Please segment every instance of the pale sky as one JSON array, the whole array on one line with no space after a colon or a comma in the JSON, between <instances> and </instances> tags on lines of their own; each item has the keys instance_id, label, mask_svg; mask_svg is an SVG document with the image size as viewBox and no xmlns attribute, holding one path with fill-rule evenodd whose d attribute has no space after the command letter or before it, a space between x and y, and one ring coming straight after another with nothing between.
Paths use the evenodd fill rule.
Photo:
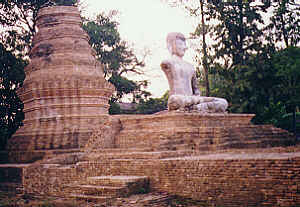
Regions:
<instances>
[{"instance_id":1,"label":"pale sky","mask_svg":"<svg viewBox=\"0 0 300 207\"><path fill-rule=\"evenodd\" d=\"M112 10L118 10L120 13L117 19L120 24L119 27L119 31L122 39L127 41L134 46L137 55L141 54L145 48L150 49L151 54L147 56L145 71L146 76L141 78L150 80L150 86L146 89L153 94L153 97L161 97L168 88L167 80L160 68L161 61L169 56L166 46L165 39L169 32L182 32L186 37L193 31L195 27L192 20L183 9L177 8L172 8L158 0L82 0L86 12L83 14L92 16L104 12L108 12ZM187 61L192 62L193 52L192 50L187 50L185 58Z\"/></svg>"}]
</instances>

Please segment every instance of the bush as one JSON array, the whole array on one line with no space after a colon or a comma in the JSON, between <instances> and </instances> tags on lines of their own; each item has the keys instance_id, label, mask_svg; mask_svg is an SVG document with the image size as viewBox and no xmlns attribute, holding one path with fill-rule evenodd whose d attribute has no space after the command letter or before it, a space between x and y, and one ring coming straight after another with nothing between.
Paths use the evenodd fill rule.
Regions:
<instances>
[{"instance_id":1,"label":"bush","mask_svg":"<svg viewBox=\"0 0 300 207\"><path fill-rule=\"evenodd\" d=\"M78 4L78 0L54 0L54 4L60 6L76 6Z\"/></svg>"},{"instance_id":2,"label":"bush","mask_svg":"<svg viewBox=\"0 0 300 207\"><path fill-rule=\"evenodd\" d=\"M277 122L277 127L279 127L287 130L291 132L294 132L293 125L293 113L287 113L289 114L284 114ZM297 112L296 115L296 130L299 134L300 130L300 112Z\"/></svg>"}]
</instances>

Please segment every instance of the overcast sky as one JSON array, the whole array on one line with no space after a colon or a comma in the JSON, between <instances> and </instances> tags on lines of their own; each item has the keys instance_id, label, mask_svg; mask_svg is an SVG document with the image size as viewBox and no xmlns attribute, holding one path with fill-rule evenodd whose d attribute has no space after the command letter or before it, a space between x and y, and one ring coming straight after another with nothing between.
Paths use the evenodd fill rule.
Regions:
<instances>
[{"instance_id":1,"label":"overcast sky","mask_svg":"<svg viewBox=\"0 0 300 207\"><path fill-rule=\"evenodd\" d=\"M102 12L108 12L112 10L117 10L120 12L117 19L120 24L119 29L122 39L127 41L131 44L133 44L137 54L141 54L145 48L150 50L151 54L147 56L145 69L146 77L142 77L150 80L151 85L147 88L153 95L155 97L161 97L166 90L168 90L168 85L167 80L160 68L160 64L162 60L168 57L165 40L166 36L169 32L181 32L187 36L194 30L194 25L192 20L183 9L177 8L172 8L158 0L83 0L85 15L93 16ZM188 50L185 57L186 61L192 61L192 50Z\"/></svg>"}]
</instances>

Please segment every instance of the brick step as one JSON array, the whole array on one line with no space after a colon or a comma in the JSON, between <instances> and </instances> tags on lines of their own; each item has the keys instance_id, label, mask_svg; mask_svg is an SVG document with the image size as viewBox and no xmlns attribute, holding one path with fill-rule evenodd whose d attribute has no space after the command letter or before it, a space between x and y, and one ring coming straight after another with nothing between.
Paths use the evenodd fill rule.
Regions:
<instances>
[{"instance_id":1,"label":"brick step","mask_svg":"<svg viewBox=\"0 0 300 207\"><path fill-rule=\"evenodd\" d=\"M56 156L64 154L64 155L69 154L79 153L83 152L83 150L78 148L74 148L76 149L60 149L50 150L46 150L46 153L45 158L49 159L48 158L56 157Z\"/></svg>"},{"instance_id":2,"label":"brick step","mask_svg":"<svg viewBox=\"0 0 300 207\"><path fill-rule=\"evenodd\" d=\"M72 194L68 197L73 198L77 200L82 200L90 202L104 203L105 202L112 199L111 197L101 196L86 195L80 194Z\"/></svg>"},{"instance_id":3,"label":"brick step","mask_svg":"<svg viewBox=\"0 0 300 207\"><path fill-rule=\"evenodd\" d=\"M0 151L0 163L3 164L12 163L10 164L16 163L20 164L22 163L26 164L27 163L32 163L39 160L45 159L49 159L57 156L57 155L74 153L83 151L80 149L59 149L55 150L42 150L22 151Z\"/></svg>"},{"instance_id":4,"label":"brick step","mask_svg":"<svg viewBox=\"0 0 300 207\"><path fill-rule=\"evenodd\" d=\"M183 143L181 144L176 144L162 145L158 147L160 151L161 150L167 150L176 152L179 151L184 151L191 152L191 150L193 146L191 144ZM178 156L172 156L175 157L180 157ZM163 157L166 158L168 157ZM184 154L183 156L185 156ZM171 157L170 155L169 157Z\"/></svg>"},{"instance_id":5,"label":"brick step","mask_svg":"<svg viewBox=\"0 0 300 207\"><path fill-rule=\"evenodd\" d=\"M81 152L77 152L75 153L61 154L43 159L40 163L45 164L55 164L66 165L70 165L75 164L80 161L85 160L85 153Z\"/></svg>"},{"instance_id":6,"label":"brick step","mask_svg":"<svg viewBox=\"0 0 300 207\"><path fill-rule=\"evenodd\" d=\"M125 186L134 189L129 189L129 191L134 191L136 187L147 188L149 187L149 178L145 176L97 176L95 177L88 177L87 179L87 183L91 185L104 186L121 187Z\"/></svg>"},{"instance_id":7,"label":"brick step","mask_svg":"<svg viewBox=\"0 0 300 207\"><path fill-rule=\"evenodd\" d=\"M251 127L246 127L242 128L240 127L236 128L232 128L227 130L230 135L254 135L258 136L269 135L273 135L277 134L281 136L282 135L287 135L291 134L287 131L282 129L267 125L254 125Z\"/></svg>"},{"instance_id":8,"label":"brick step","mask_svg":"<svg viewBox=\"0 0 300 207\"><path fill-rule=\"evenodd\" d=\"M74 184L66 187L66 191L72 192L69 197L84 200L94 202L103 202L109 199L120 197L127 197L133 194L144 193L149 191L149 178L145 176L99 176L95 177L87 177L87 184L81 185Z\"/></svg>"},{"instance_id":9,"label":"brick step","mask_svg":"<svg viewBox=\"0 0 300 207\"><path fill-rule=\"evenodd\" d=\"M191 150L193 146L191 144L187 144L183 143L185 144L178 144L174 146L176 151L179 150L179 151L186 150Z\"/></svg>"},{"instance_id":10,"label":"brick step","mask_svg":"<svg viewBox=\"0 0 300 207\"><path fill-rule=\"evenodd\" d=\"M110 186L106 186L88 185L73 185L75 186L70 186L73 192L74 193L82 195L86 195L106 197L127 197L129 192L126 186L118 187Z\"/></svg>"},{"instance_id":11,"label":"brick step","mask_svg":"<svg viewBox=\"0 0 300 207\"><path fill-rule=\"evenodd\" d=\"M251 132L253 133L230 133L229 137L237 137L250 138L255 137L253 138L269 137L267 138L271 137L269 138L276 137L289 137L290 135L286 133L274 133L270 132L266 133L257 133Z\"/></svg>"},{"instance_id":12,"label":"brick step","mask_svg":"<svg viewBox=\"0 0 300 207\"><path fill-rule=\"evenodd\" d=\"M254 141L258 141L266 137L260 136L241 136L233 135L235 136L225 137L224 138L220 140L220 144L228 142L241 142Z\"/></svg>"},{"instance_id":13,"label":"brick step","mask_svg":"<svg viewBox=\"0 0 300 207\"><path fill-rule=\"evenodd\" d=\"M222 142L235 141L242 141L240 142L249 141L253 141L270 140L270 141L277 140L282 140L280 141L289 140L295 140L293 139L295 138L291 137L286 136L288 137L273 135L271 136L247 136L249 137L241 136L233 136L223 139Z\"/></svg>"},{"instance_id":14,"label":"brick step","mask_svg":"<svg viewBox=\"0 0 300 207\"><path fill-rule=\"evenodd\" d=\"M149 147L142 147L138 148L118 148L102 149L94 149L89 152L93 153L97 153L101 152L103 154L115 153L119 153L136 152L149 152L153 151L153 148Z\"/></svg>"},{"instance_id":15,"label":"brick step","mask_svg":"<svg viewBox=\"0 0 300 207\"><path fill-rule=\"evenodd\" d=\"M55 171L58 170L65 171L69 171L73 169L73 166L72 165L68 165L54 164L42 164L42 167L46 169L55 170Z\"/></svg>"},{"instance_id":16,"label":"brick step","mask_svg":"<svg viewBox=\"0 0 300 207\"><path fill-rule=\"evenodd\" d=\"M254 139L267 138L282 138L280 139L287 138L292 138L293 136L289 133L288 132L283 130L279 131L267 130L269 131L263 130L259 132L252 131L254 132L245 133L241 132L237 133L238 132L231 132L226 135L226 137L234 138L238 138L241 137L244 139L250 138Z\"/></svg>"},{"instance_id":17,"label":"brick step","mask_svg":"<svg viewBox=\"0 0 300 207\"><path fill-rule=\"evenodd\" d=\"M175 144L182 144L186 141L185 140L184 138L176 138L178 139L174 138L176 139L172 139L162 140L160 141L160 145L164 145Z\"/></svg>"},{"instance_id":18,"label":"brick step","mask_svg":"<svg viewBox=\"0 0 300 207\"><path fill-rule=\"evenodd\" d=\"M178 157L190 155L194 152L191 150L186 150L186 148L185 147L182 151L176 148L176 151L171 151L166 148L168 147L161 147L163 148L159 150L163 150L163 151L143 152L135 151L137 152L133 152L113 153L97 153L95 152L88 155L89 160L109 159L160 159L174 157Z\"/></svg>"},{"instance_id":19,"label":"brick step","mask_svg":"<svg viewBox=\"0 0 300 207\"><path fill-rule=\"evenodd\" d=\"M33 150L41 150L64 149L69 149L80 148L78 141L72 132L70 132L67 130L64 131L54 130L47 127L43 127L39 126L42 127L35 131L28 131L28 133L24 133L20 130L9 140L6 146L7 150L28 150L26 149ZM88 137L90 132L82 129L82 133Z\"/></svg>"},{"instance_id":20,"label":"brick step","mask_svg":"<svg viewBox=\"0 0 300 207\"><path fill-rule=\"evenodd\" d=\"M243 149L247 148L248 149L261 148L274 147L285 146L289 146L294 144L293 142L289 140L277 139L260 139L262 140L257 140L239 141L231 141L223 143L218 145L218 149L229 149L234 148L239 149Z\"/></svg>"}]
</instances>

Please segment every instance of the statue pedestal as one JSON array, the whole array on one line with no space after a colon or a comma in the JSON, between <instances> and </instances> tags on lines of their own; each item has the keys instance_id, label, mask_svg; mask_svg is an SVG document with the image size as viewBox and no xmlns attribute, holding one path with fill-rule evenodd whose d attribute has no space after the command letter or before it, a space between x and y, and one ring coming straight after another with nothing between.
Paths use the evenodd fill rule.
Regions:
<instances>
[{"instance_id":1,"label":"statue pedestal","mask_svg":"<svg viewBox=\"0 0 300 207\"><path fill-rule=\"evenodd\" d=\"M117 148L138 148L149 147L155 150L181 150L179 149L203 150L207 151L234 148L257 148L288 145L294 141L294 137L286 131L281 129L276 128L270 125L252 125L250 122L254 115L252 114L210 114L188 113L181 113L171 112L166 114L156 115L142 115L118 116L122 125L122 129L119 134L115 138L115 143Z\"/></svg>"}]
</instances>

